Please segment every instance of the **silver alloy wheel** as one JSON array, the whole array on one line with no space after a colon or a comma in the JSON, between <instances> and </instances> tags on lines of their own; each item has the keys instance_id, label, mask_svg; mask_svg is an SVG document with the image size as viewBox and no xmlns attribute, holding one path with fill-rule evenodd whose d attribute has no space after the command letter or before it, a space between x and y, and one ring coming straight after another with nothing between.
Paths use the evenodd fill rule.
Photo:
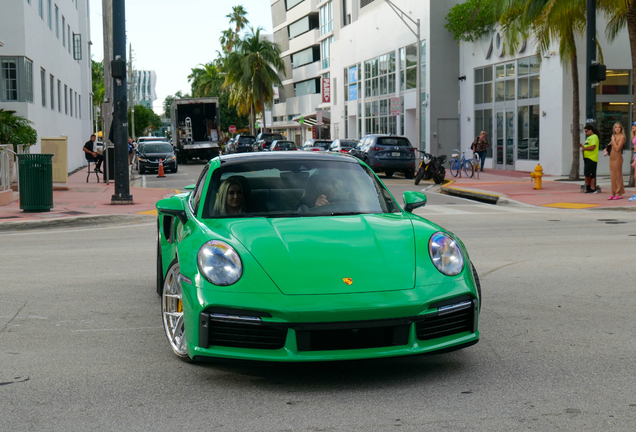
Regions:
<instances>
[{"instance_id":1,"label":"silver alloy wheel","mask_svg":"<svg viewBox=\"0 0 636 432\"><path fill-rule=\"evenodd\" d=\"M179 281L180 269L178 262L174 262L170 267L166 275L163 286L162 295L162 306L163 326L172 349L176 355L182 358L188 357L186 346L186 341L184 324L182 294L181 285Z\"/></svg>"}]
</instances>

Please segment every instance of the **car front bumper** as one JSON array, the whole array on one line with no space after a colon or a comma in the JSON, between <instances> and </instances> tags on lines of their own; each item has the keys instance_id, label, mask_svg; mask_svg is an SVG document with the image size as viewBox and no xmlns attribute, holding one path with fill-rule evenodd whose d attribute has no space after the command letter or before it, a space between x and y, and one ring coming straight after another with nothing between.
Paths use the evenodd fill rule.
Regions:
<instances>
[{"instance_id":1,"label":"car front bumper","mask_svg":"<svg viewBox=\"0 0 636 432\"><path fill-rule=\"evenodd\" d=\"M471 280L461 279L453 283L420 287L410 290L341 295L307 296L292 296L277 294L231 293L201 289L182 282L188 354L194 359L212 357L284 362L346 360L423 354L458 349L477 343L479 339L478 323L479 317L478 299Z\"/></svg>"}]
</instances>

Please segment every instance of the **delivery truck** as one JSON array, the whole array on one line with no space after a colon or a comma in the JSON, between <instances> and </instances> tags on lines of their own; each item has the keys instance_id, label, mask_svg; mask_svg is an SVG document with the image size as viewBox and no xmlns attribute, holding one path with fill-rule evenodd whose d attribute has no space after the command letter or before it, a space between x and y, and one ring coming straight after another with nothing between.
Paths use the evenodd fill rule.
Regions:
<instances>
[{"instance_id":1,"label":"delivery truck","mask_svg":"<svg viewBox=\"0 0 636 432\"><path fill-rule=\"evenodd\" d=\"M218 97L204 97L199 98L175 99L171 107L172 141L177 157L178 164L186 164L188 160L196 158L208 160L219 155L220 114Z\"/></svg>"}]
</instances>

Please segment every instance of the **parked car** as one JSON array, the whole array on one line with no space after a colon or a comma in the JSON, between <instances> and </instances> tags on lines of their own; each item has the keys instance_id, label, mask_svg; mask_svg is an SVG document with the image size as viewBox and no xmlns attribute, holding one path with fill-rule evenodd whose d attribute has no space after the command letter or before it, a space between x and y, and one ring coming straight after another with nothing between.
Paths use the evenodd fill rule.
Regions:
<instances>
[{"instance_id":1,"label":"parked car","mask_svg":"<svg viewBox=\"0 0 636 432\"><path fill-rule=\"evenodd\" d=\"M254 151L262 151L268 149L274 141L279 140L284 140L283 134L275 133L267 133L263 132L258 135L254 144Z\"/></svg>"},{"instance_id":2,"label":"parked car","mask_svg":"<svg viewBox=\"0 0 636 432\"><path fill-rule=\"evenodd\" d=\"M295 143L296 142L291 141L281 140L275 140L271 145L268 150L271 151L294 151L298 150L298 148Z\"/></svg>"},{"instance_id":3,"label":"parked car","mask_svg":"<svg viewBox=\"0 0 636 432\"><path fill-rule=\"evenodd\" d=\"M253 152L253 146L255 141L255 137L251 135L238 135L235 141L235 145L232 146L232 153L236 153Z\"/></svg>"},{"instance_id":4,"label":"parked car","mask_svg":"<svg viewBox=\"0 0 636 432\"><path fill-rule=\"evenodd\" d=\"M228 154L232 153L232 148L235 142L235 138L230 138L225 144L223 151L223 154Z\"/></svg>"},{"instance_id":5,"label":"parked car","mask_svg":"<svg viewBox=\"0 0 636 432\"><path fill-rule=\"evenodd\" d=\"M402 136L388 135L372 134L365 137L362 146L357 148L355 155L364 162L376 172L384 172L387 177L391 177L396 172L403 172L406 179L413 179L415 172L415 149L407 138Z\"/></svg>"},{"instance_id":6,"label":"parked car","mask_svg":"<svg viewBox=\"0 0 636 432\"><path fill-rule=\"evenodd\" d=\"M315 139L309 139L302 145L301 149L304 151L326 151L329 147L332 141L331 140Z\"/></svg>"},{"instance_id":7,"label":"parked car","mask_svg":"<svg viewBox=\"0 0 636 432\"><path fill-rule=\"evenodd\" d=\"M402 210L385 185L360 160L327 153L310 154L300 151L223 155L207 163L190 192L157 201L157 292L161 297L163 326L171 351L183 361L200 361L215 357L285 362L347 360L445 352L469 347L479 341L480 281L463 243L452 233L412 212L427 203L426 194L406 190Z\"/></svg>"},{"instance_id":8,"label":"parked car","mask_svg":"<svg viewBox=\"0 0 636 432\"><path fill-rule=\"evenodd\" d=\"M136 167L139 173L144 175L147 170L159 170L160 158L163 162L164 171L175 173L178 171L178 164L173 146L167 142L147 142L139 145L135 151L136 155Z\"/></svg>"},{"instance_id":9,"label":"parked car","mask_svg":"<svg viewBox=\"0 0 636 432\"><path fill-rule=\"evenodd\" d=\"M345 140L335 139L329 147L329 152L342 153L348 153L357 146L358 142L353 140Z\"/></svg>"}]
</instances>

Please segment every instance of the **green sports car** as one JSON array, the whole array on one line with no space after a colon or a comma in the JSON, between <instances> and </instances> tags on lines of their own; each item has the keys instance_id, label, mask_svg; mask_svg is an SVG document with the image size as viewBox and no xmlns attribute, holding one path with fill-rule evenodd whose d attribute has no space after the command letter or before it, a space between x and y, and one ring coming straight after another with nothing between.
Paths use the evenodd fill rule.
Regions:
<instances>
[{"instance_id":1,"label":"green sports car","mask_svg":"<svg viewBox=\"0 0 636 432\"><path fill-rule=\"evenodd\" d=\"M376 358L450 351L471 346L479 341L478 321L481 299L479 279L462 242L451 233L411 212L426 203L425 194L405 191L403 210L369 167L351 156L309 152L269 152L228 155L213 159L204 167L196 184L189 191L158 202L157 292L161 297L163 327L173 352L184 361L201 360L209 357L273 361L313 361Z\"/></svg>"}]
</instances>

